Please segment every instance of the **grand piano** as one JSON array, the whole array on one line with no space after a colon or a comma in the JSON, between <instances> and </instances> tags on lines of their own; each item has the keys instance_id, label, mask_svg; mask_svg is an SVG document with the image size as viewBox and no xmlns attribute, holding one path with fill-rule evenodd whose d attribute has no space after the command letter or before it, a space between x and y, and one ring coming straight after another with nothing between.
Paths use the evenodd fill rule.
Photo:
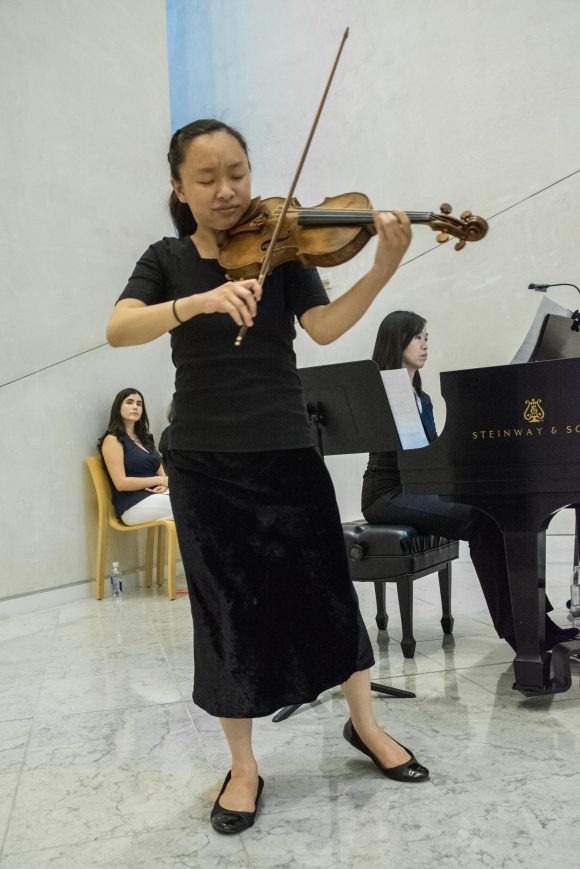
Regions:
<instances>
[{"instance_id":1,"label":"grand piano","mask_svg":"<svg viewBox=\"0 0 580 869\"><path fill-rule=\"evenodd\" d=\"M580 504L580 358L563 358L551 360L441 373L441 390L447 409L446 425L437 440L426 448L399 451L399 464L405 493L434 494L478 508L494 518L504 537L516 634L515 687L525 692L553 693L565 690L570 686L570 654L580 649L579 640L555 646L551 656L544 648L546 529L555 513L566 506ZM576 334L578 352L580 356L580 335Z\"/></svg>"},{"instance_id":2,"label":"grand piano","mask_svg":"<svg viewBox=\"0 0 580 869\"><path fill-rule=\"evenodd\" d=\"M525 692L556 693L570 688L570 654L580 650L580 640L555 645L551 654L545 650L546 529L555 513L568 506L580 504L580 330L580 314L576 311L571 317L547 315L531 357L538 361L441 373L440 380L447 411L446 424L436 441L422 448L403 450L378 368L369 360L300 369L307 409L322 455L396 450L405 493L434 494L478 508L494 518L504 537L516 635L515 688ZM577 539L580 539L580 509L576 509Z\"/></svg>"}]
</instances>

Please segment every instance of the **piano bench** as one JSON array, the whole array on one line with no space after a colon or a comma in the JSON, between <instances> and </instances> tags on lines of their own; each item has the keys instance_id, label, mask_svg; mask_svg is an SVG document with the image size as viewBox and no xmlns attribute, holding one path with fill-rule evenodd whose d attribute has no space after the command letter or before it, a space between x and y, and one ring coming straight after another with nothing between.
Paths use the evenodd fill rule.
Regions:
<instances>
[{"instance_id":1,"label":"piano bench","mask_svg":"<svg viewBox=\"0 0 580 869\"><path fill-rule=\"evenodd\" d=\"M457 558L459 553L459 542L434 535L422 534L410 526L372 525L362 520L342 524L351 578L355 581L374 582L377 607L376 622L379 630L386 630L388 619L385 607L385 582L396 582L403 634L401 645L404 657L410 658L414 656L416 644L413 634L413 581L438 571L442 606L441 624L445 634L451 634L454 621L451 614L451 561Z\"/></svg>"}]
</instances>

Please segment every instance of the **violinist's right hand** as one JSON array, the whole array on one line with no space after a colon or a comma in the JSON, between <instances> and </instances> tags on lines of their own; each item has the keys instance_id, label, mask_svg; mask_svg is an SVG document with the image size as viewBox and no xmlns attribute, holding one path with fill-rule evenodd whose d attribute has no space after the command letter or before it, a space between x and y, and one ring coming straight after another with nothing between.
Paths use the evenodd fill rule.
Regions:
<instances>
[{"instance_id":1,"label":"violinist's right hand","mask_svg":"<svg viewBox=\"0 0 580 869\"><path fill-rule=\"evenodd\" d=\"M256 279L246 279L239 281L230 281L226 283L200 295L203 300L203 313L226 313L233 319L236 325L249 327L253 326L253 319L257 313L257 303L262 297L262 288Z\"/></svg>"},{"instance_id":2,"label":"violinist's right hand","mask_svg":"<svg viewBox=\"0 0 580 869\"><path fill-rule=\"evenodd\" d=\"M218 312L228 314L238 327L244 326L251 327L257 310L257 302L262 298L262 288L256 279L247 279L235 282L228 282L211 290L148 306L142 300L131 298L121 299L117 304L109 320L106 333L108 342L113 346L131 346L149 342L174 329L196 316Z\"/></svg>"}]
</instances>

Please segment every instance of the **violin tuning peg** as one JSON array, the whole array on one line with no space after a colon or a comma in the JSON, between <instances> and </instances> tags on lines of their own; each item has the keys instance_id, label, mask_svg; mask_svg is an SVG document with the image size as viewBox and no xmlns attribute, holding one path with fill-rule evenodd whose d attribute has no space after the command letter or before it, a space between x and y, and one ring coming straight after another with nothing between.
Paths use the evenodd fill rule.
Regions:
<instances>
[{"instance_id":1,"label":"violin tuning peg","mask_svg":"<svg viewBox=\"0 0 580 869\"><path fill-rule=\"evenodd\" d=\"M466 244L465 240L461 240L457 242L455 246L455 250L458 251L462 250L465 246Z\"/></svg>"},{"instance_id":2,"label":"violin tuning peg","mask_svg":"<svg viewBox=\"0 0 580 869\"><path fill-rule=\"evenodd\" d=\"M446 215L451 214L452 210L452 206L450 204L446 203L442 203L440 207L441 214L442 213Z\"/></svg>"},{"instance_id":3,"label":"violin tuning peg","mask_svg":"<svg viewBox=\"0 0 580 869\"><path fill-rule=\"evenodd\" d=\"M468 210L461 212L460 218L463 220L467 220L472 216L472 212Z\"/></svg>"},{"instance_id":4,"label":"violin tuning peg","mask_svg":"<svg viewBox=\"0 0 580 869\"><path fill-rule=\"evenodd\" d=\"M444 243L448 241L450 237L451 236L447 233L443 232L439 232L436 237L437 242L440 243Z\"/></svg>"}]
</instances>

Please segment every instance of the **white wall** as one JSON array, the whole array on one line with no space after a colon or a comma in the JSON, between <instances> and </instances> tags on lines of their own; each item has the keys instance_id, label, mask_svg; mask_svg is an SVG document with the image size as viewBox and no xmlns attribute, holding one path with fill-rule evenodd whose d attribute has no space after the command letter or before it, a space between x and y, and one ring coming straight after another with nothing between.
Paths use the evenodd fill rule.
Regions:
<instances>
[{"instance_id":1,"label":"white wall","mask_svg":"<svg viewBox=\"0 0 580 869\"><path fill-rule=\"evenodd\" d=\"M351 189L367 192L377 207L430 210L449 200L458 212L468 208L491 220L488 239L457 254L450 245L437 250L431 230L418 227L406 262L362 322L335 345L322 349L299 337L298 352L302 366L369 357L380 318L396 307L412 308L428 317L432 343L425 384L434 399L440 429L445 417L438 391L438 371L508 361L532 319L539 298L525 288L531 280L580 282L577 264L580 116L577 109L579 5L575 0L446 0L445 4L424 0L296 0L291 4L261 0L190 0L180 3L203 28L185 65L193 74L191 116L217 115L242 128L251 145L257 194L285 195L344 27L350 25L350 37L296 194L305 205ZM150 241L172 231L164 208L167 189L165 158L169 129L164 3L159 0L4 0L0 5L1 288L0 404L4 494L0 508L1 561L0 598L88 580L94 576L94 503L82 462L103 427L113 395L125 384L143 388L157 434L173 387L166 339L142 348L114 351L104 345L104 322L137 257ZM363 456L330 461L344 516L357 515ZM335 294L345 289L372 261L372 242L355 260L328 273ZM141 555L132 543L117 551L127 569L139 565ZM571 308L578 302L563 289L555 297Z\"/></svg>"},{"instance_id":2,"label":"white wall","mask_svg":"<svg viewBox=\"0 0 580 869\"><path fill-rule=\"evenodd\" d=\"M302 337L297 344L300 364L309 365L370 357L379 321L393 308L410 308L427 317L432 349L423 381L434 400L439 430L445 421L445 407L439 396L439 371L505 363L511 359L531 322L541 297L526 288L531 281L580 283L577 242L580 235L580 115L578 108L580 5L576 0L485 0L448 0L444 3L390 0L296 0L291 4L257 0L247 3L216 0L210 5L213 28L220 38L211 42L215 58L219 47L219 70L198 113L217 114L243 130L252 150L255 191L263 196L286 194L345 26L351 28L334 83L296 193L303 206L352 189L368 193L376 207L436 211L443 200L452 203L455 215L468 208L490 220L488 238L456 254L451 243L439 248L431 230L419 226L403 266L361 322L337 343L321 349ZM364 457L329 459L344 517L360 516L359 495ZM326 272L338 294L350 285L372 260L372 241L363 252L344 266ZM555 299L570 308L579 306L575 290L552 290ZM571 529L569 510L557 527ZM202 62L195 75L205 75Z\"/></svg>"},{"instance_id":3,"label":"white wall","mask_svg":"<svg viewBox=\"0 0 580 869\"><path fill-rule=\"evenodd\" d=\"M0 362L0 406L4 493L0 505L0 599L91 579L94 575L96 504L82 459L94 451L96 438L105 428L112 399L119 389L128 385L143 389L155 432L159 434L172 391L173 376L165 339L145 348L114 351L104 343L106 319L138 256L153 239L172 232L164 204L167 193L165 158L169 129L164 4L158 0L98 0L4 0L0 5L0 149L2 154L0 231L2 352ZM132 534L126 542L117 535L114 553L129 570L143 560Z\"/></svg>"}]
</instances>

